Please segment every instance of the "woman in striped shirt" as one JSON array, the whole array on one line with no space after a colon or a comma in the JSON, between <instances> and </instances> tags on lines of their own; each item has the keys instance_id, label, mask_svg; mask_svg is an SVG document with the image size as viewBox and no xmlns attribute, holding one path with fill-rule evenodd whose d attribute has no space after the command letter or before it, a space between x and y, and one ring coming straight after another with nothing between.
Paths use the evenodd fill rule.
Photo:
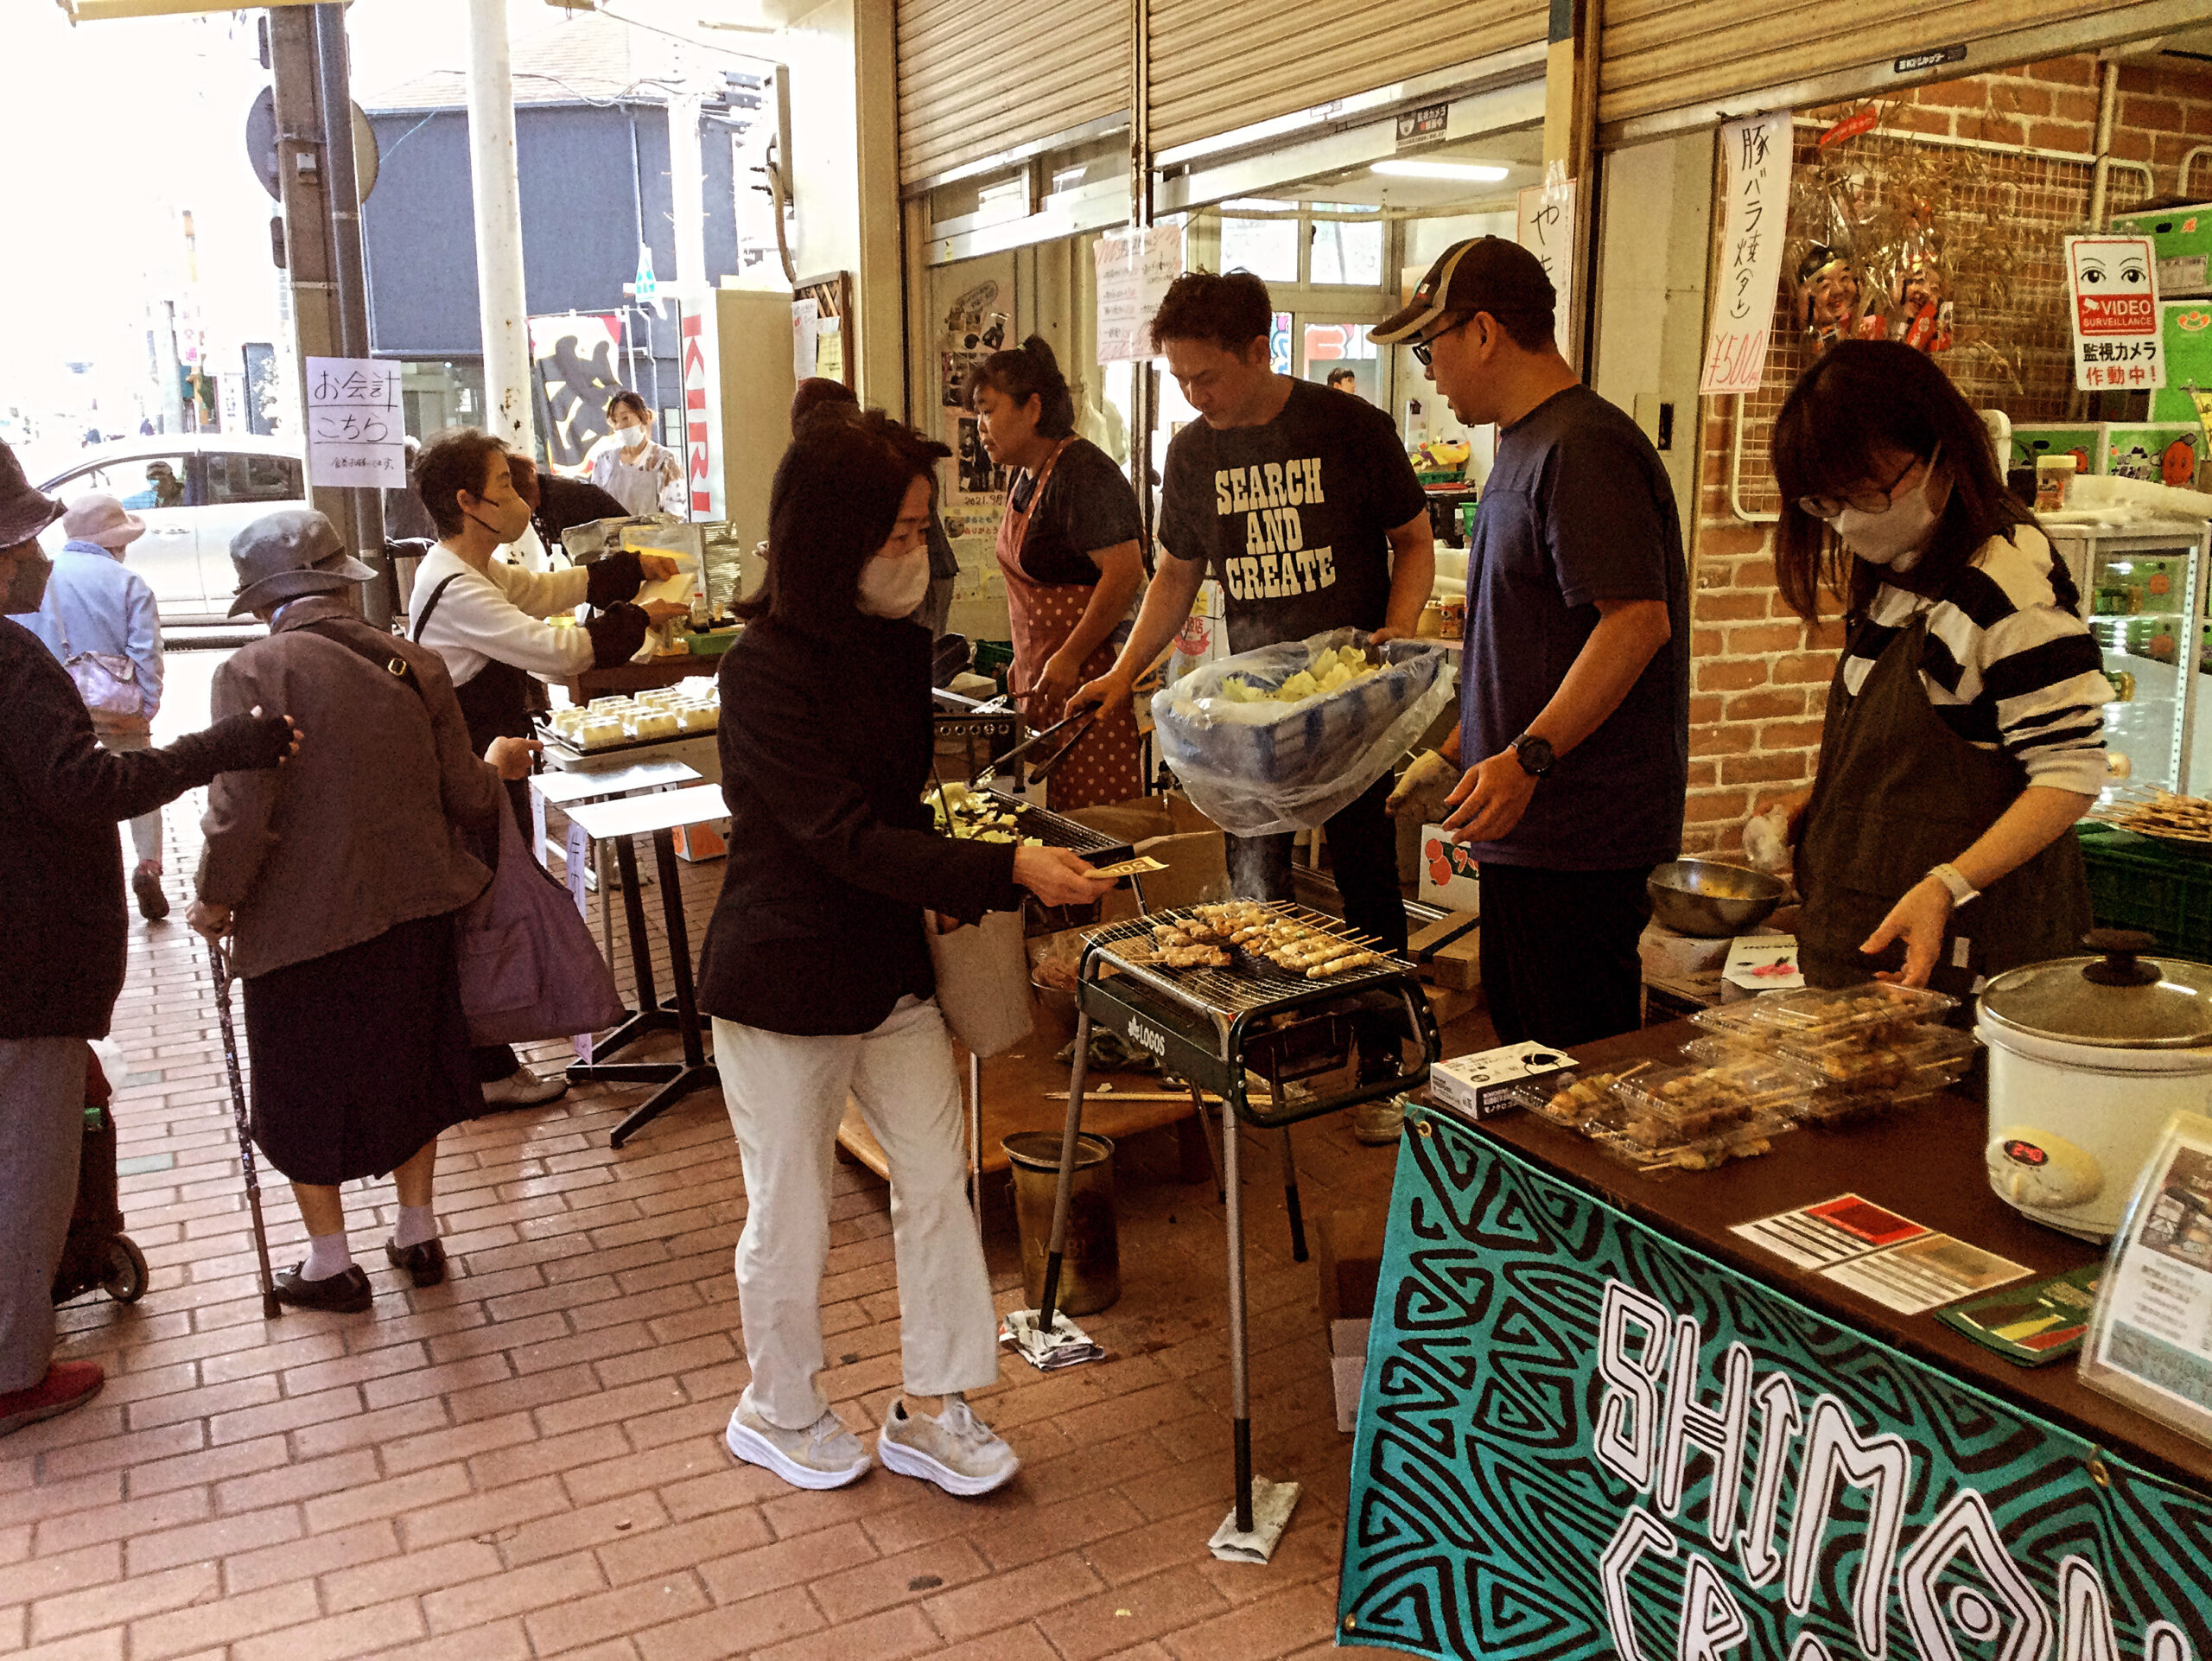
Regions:
<instances>
[{"instance_id":1,"label":"woman in striped shirt","mask_svg":"<svg viewBox=\"0 0 2212 1661\"><path fill-rule=\"evenodd\" d=\"M1896 342L1850 340L1834 347L1791 390L1773 431L1773 466L1785 500L1774 546L1783 599L1807 623L1817 621L1824 595L1842 595L1850 635L1830 691L1819 767L1798 832L1801 961L1815 985L1852 984L1870 974L1966 995L1983 978L2018 964L2074 953L2089 921L2085 875L2072 828L2106 781L2101 707L2112 696L2069 573L2027 509L2006 491L1981 421L1929 357Z\"/></svg>"}]
</instances>

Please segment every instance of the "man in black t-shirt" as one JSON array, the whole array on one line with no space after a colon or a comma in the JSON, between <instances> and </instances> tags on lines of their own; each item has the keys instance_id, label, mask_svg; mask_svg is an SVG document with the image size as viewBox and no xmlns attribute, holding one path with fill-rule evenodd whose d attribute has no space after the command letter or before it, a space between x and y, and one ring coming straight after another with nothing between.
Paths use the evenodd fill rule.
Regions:
<instances>
[{"instance_id":1,"label":"man in black t-shirt","mask_svg":"<svg viewBox=\"0 0 2212 1661\"><path fill-rule=\"evenodd\" d=\"M1370 631L1378 640L1413 633L1434 580L1433 542L1424 496L1388 415L1353 396L1274 372L1268 347L1273 302L1258 277L1188 273L1171 283L1152 325L1153 343L1201 419L1178 433L1167 449L1158 535L1167 555L1153 578L1129 640L1111 671L1077 691L1070 705L1122 699L1185 626L1203 578L1211 574L1224 589L1229 645L1236 653L1344 627ZM1327 846L1347 921L1401 951L1408 937L1393 830L1384 810L1388 776L1326 822ZM1231 882L1240 897L1291 899L1290 835L1229 840Z\"/></svg>"},{"instance_id":2,"label":"man in black t-shirt","mask_svg":"<svg viewBox=\"0 0 2212 1661\"><path fill-rule=\"evenodd\" d=\"M1640 935L1650 914L1645 878L1680 851L1687 774L1689 623L1686 567L1672 487L1652 445L1624 413L1580 383L1554 343L1554 290L1535 257L1511 242L1488 237L1454 244L1429 270L1408 308L1371 334L1379 344L1410 343L1464 424L1497 423L1497 458L1484 487L1470 550L1459 725L1442 749L1411 767L1394 805L1418 811L1424 777L1450 783L1448 827L1481 865L1481 974L1498 1039L1570 1046L1636 1028L1639 1021Z\"/></svg>"}]
</instances>

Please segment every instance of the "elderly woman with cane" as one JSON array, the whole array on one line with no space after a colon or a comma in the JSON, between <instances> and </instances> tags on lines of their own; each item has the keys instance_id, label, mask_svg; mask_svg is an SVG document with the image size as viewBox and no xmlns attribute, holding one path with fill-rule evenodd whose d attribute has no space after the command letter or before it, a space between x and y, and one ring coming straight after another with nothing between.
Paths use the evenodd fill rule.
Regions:
<instances>
[{"instance_id":1,"label":"elderly woman with cane","mask_svg":"<svg viewBox=\"0 0 2212 1661\"><path fill-rule=\"evenodd\" d=\"M318 741L284 775L230 775L211 790L191 925L213 940L230 936L230 972L243 982L253 1138L272 1166L290 1179L308 1238L306 1259L275 1276L275 1296L297 1307L357 1314L371 1307L371 1284L351 1255L339 1184L392 1174L399 1211L384 1255L418 1288L438 1284L447 1270L431 1203L438 1134L481 1112L460 993L454 917L491 880L461 833L496 836L507 780L524 776L536 745L517 737L495 737L480 761L440 654L366 625L343 593L374 573L349 555L321 513L289 508L256 519L231 544L241 608L269 623L269 636L240 650L216 672L212 697L217 711L272 702L298 711Z\"/></svg>"},{"instance_id":2,"label":"elderly woman with cane","mask_svg":"<svg viewBox=\"0 0 2212 1661\"><path fill-rule=\"evenodd\" d=\"M162 748L122 752L102 748L75 684L33 633L10 620L0 623L0 926L9 947L0 957L0 1435L83 1404L104 1383L97 1363L51 1361L54 1334L51 1295L77 1189L89 1040L104 1036L125 975L127 919L118 822L145 813L232 770L273 769L297 744L296 733L283 716L245 710ZM10 614L37 612L50 568L36 537L63 513L63 506L31 489L12 450L0 443L0 607Z\"/></svg>"},{"instance_id":3,"label":"elderly woman with cane","mask_svg":"<svg viewBox=\"0 0 2212 1661\"><path fill-rule=\"evenodd\" d=\"M823 1352L818 1296L830 1243L833 1147L849 1094L889 1159L905 1395L892 1403L877 1447L886 1466L961 1495L982 1494L1009 1480L1020 1461L962 1398L997 1379L996 1318L980 1242L965 1201L960 1088L925 934L936 914L964 920L1019 907L1023 888L1051 904L1085 904L1112 886L1066 850L956 840L937 834L922 799L932 764L930 633L909 620L930 582L925 534L938 446L874 410L826 407L803 420L771 487L768 576L721 669L722 788L732 818L728 864L705 945L698 1004L712 1016L726 1104L741 1154L748 1212L735 1265L749 1378L724 1436L730 1453L804 1489L836 1488L864 1475L871 1458L819 1389ZM823 665L836 665L837 696L822 695Z\"/></svg>"}]
</instances>

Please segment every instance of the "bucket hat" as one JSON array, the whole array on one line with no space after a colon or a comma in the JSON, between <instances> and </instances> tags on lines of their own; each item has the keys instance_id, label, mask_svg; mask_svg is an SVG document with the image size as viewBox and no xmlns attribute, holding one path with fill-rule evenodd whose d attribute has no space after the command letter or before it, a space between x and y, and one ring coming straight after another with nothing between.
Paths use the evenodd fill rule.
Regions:
<instances>
[{"instance_id":1,"label":"bucket hat","mask_svg":"<svg viewBox=\"0 0 2212 1661\"><path fill-rule=\"evenodd\" d=\"M312 509L283 509L253 520L231 541L230 551L239 584L229 615L237 616L308 594L337 592L350 583L373 581L375 570L348 555L331 520Z\"/></svg>"},{"instance_id":2,"label":"bucket hat","mask_svg":"<svg viewBox=\"0 0 2212 1661\"><path fill-rule=\"evenodd\" d=\"M60 524L67 539L90 543L113 551L121 550L143 534L148 527L143 519L127 511L118 498L111 494L95 493L79 497L68 506Z\"/></svg>"},{"instance_id":3,"label":"bucket hat","mask_svg":"<svg viewBox=\"0 0 2212 1661\"><path fill-rule=\"evenodd\" d=\"M13 449L4 442L0 442L0 549L11 548L31 540L65 512L64 504L32 488Z\"/></svg>"}]
</instances>

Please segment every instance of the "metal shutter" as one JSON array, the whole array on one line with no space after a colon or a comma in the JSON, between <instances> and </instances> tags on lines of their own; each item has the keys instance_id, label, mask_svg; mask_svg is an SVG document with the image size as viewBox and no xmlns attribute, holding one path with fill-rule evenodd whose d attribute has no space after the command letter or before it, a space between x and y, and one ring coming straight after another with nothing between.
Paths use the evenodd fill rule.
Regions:
<instances>
[{"instance_id":1,"label":"metal shutter","mask_svg":"<svg viewBox=\"0 0 2212 1661\"><path fill-rule=\"evenodd\" d=\"M906 187L1026 143L1042 139L1128 108L1133 78L1131 8L1127 0L896 0L896 37L900 179Z\"/></svg>"},{"instance_id":2,"label":"metal shutter","mask_svg":"<svg viewBox=\"0 0 2212 1661\"><path fill-rule=\"evenodd\" d=\"M1647 131L1710 124L1723 111L1732 116L1755 112L1752 104L1737 110L1727 100L1860 67L1871 68L1864 86L1821 88L1824 101L1873 92L1894 85L1969 75L1996 66L1989 54L1971 52L1965 61L1899 78L1890 67L1898 58L2025 30L2062 32L2063 43L2034 42L2031 49L2054 55L2093 49L2156 30L2169 5L2114 3L2114 0L1859 0L1858 4L1825 8L1776 4L1774 0L1606 0L1601 16L1599 123L1616 140L1623 123L1637 123ZM1686 118L1678 123L1652 120L1678 111Z\"/></svg>"},{"instance_id":3,"label":"metal shutter","mask_svg":"<svg viewBox=\"0 0 2212 1661\"><path fill-rule=\"evenodd\" d=\"M1503 51L1546 40L1548 10L1545 0L1307 0L1296 6L1258 8L1211 0L1154 0L1151 15L1151 142L1159 151Z\"/></svg>"}]
</instances>

